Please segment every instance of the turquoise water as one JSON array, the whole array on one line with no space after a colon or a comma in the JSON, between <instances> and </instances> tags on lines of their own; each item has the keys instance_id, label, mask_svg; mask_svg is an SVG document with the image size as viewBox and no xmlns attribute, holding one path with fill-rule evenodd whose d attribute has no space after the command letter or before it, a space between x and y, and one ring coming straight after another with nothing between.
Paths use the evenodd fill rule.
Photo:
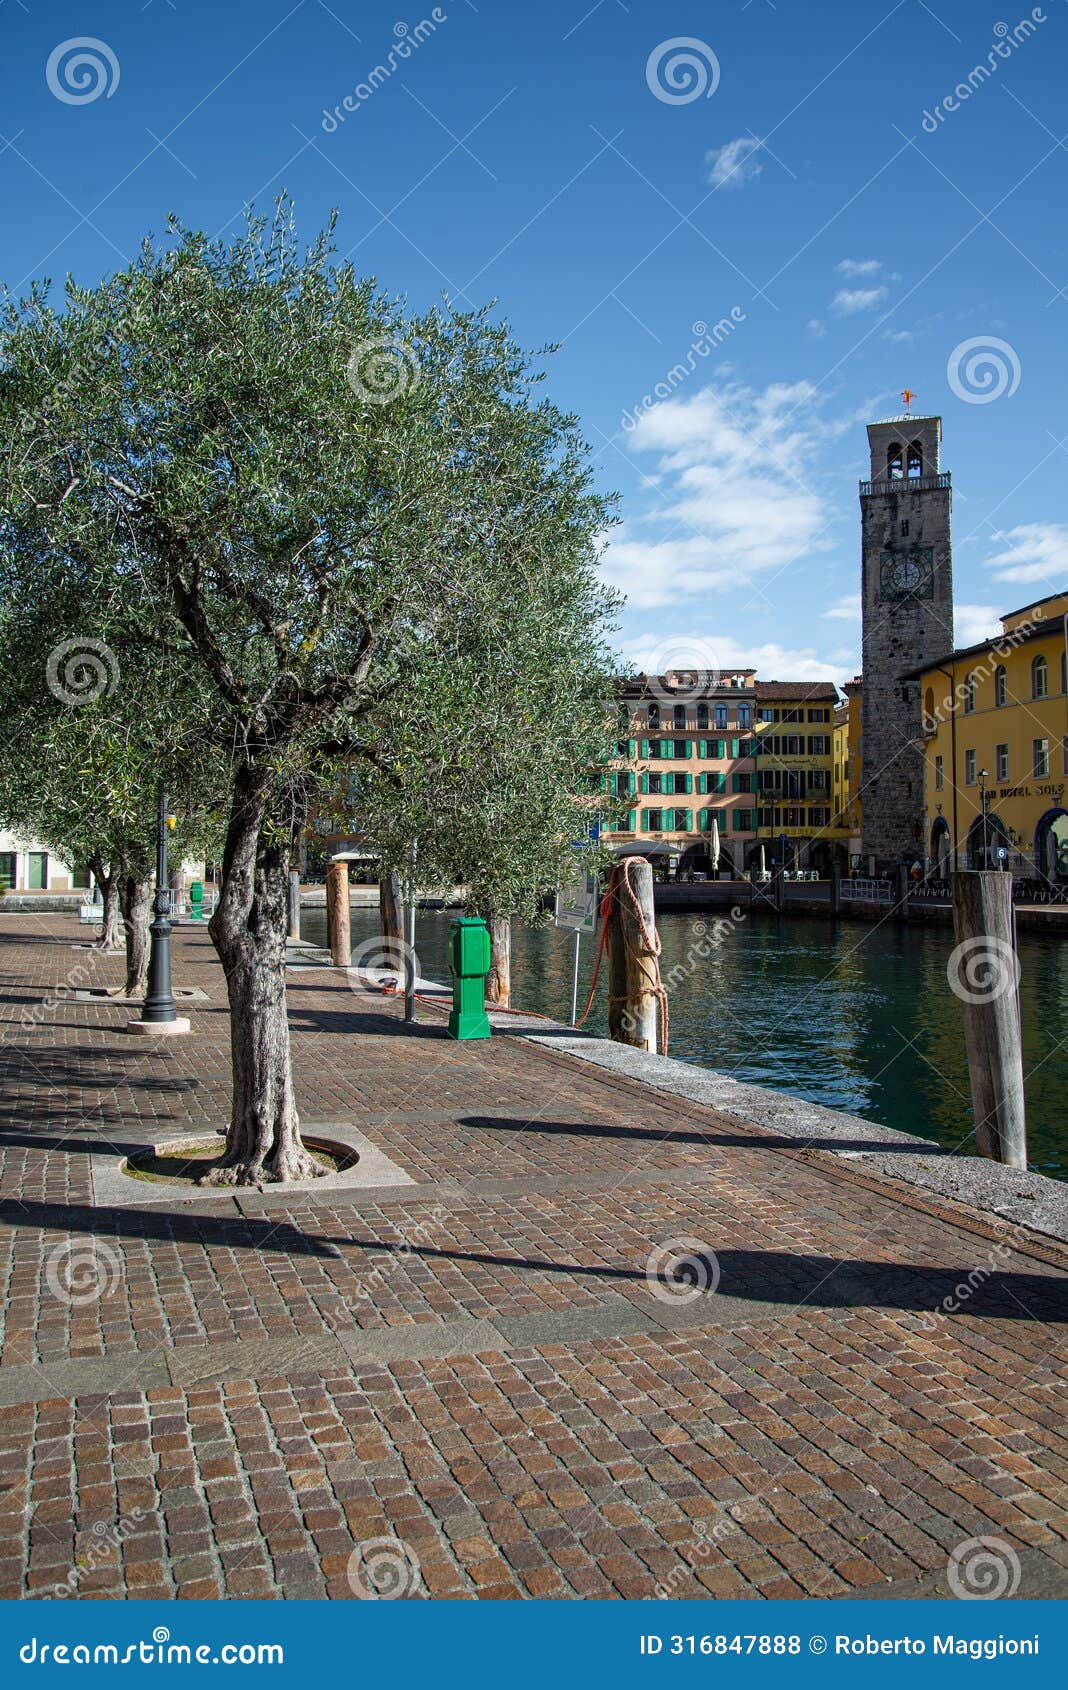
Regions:
<instances>
[{"instance_id":1,"label":"turquoise water","mask_svg":"<svg viewBox=\"0 0 1068 1690\"><path fill-rule=\"evenodd\" d=\"M707 957L698 955L720 918L667 913L660 916L663 976L672 976L670 1055L966 1150L974 1148L960 1003L948 988L946 968L953 941L949 929L832 923L817 919L744 919L732 925ZM1068 1176L1068 942L1022 933L1019 946L1030 1165L1060 1179ZM517 926L513 938L513 1005L570 1020L573 938L570 933ZM445 981L449 912L420 911L416 946L422 974ZM377 910L353 909L353 945L377 932ZM593 969L596 943L583 938L580 956L580 1011ZM325 942L325 912L304 911L304 937ZM606 1033L603 973L597 1002L586 1025L593 1032Z\"/></svg>"}]
</instances>

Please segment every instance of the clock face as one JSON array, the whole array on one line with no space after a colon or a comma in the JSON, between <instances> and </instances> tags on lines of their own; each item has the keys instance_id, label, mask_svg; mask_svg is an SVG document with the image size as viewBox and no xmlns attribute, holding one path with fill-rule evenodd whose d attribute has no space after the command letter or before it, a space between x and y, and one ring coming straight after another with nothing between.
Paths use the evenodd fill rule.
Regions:
<instances>
[{"instance_id":1,"label":"clock face","mask_svg":"<svg viewBox=\"0 0 1068 1690\"><path fill-rule=\"evenodd\" d=\"M912 596L929 598L933 596L933 549L928 547L913 547L881 553L879 590L881 598L888 600L901 600Z\"/></svg>"}]
</instances>

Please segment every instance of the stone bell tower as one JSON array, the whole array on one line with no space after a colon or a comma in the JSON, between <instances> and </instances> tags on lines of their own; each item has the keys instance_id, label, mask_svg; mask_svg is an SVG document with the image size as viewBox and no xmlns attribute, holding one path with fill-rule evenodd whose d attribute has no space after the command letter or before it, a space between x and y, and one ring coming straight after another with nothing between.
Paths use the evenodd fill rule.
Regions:
<instances>
[{"instance_id":1,"label":"stone bell tower","mask_svg":"<svg viewBox=\"0 0 1068 1690\"><path fill-rule=\"evenodd\" d=\"M901 681L902 673L953 650L953 608L951 538L951 477L940 465L941 417L905 415L868 425L872 478L861 482L863 674L862 729L862 854L876 859L876 872L893 874L900 862L924 856L924 768L919 681Z\"/></svg>"}]
</instances>

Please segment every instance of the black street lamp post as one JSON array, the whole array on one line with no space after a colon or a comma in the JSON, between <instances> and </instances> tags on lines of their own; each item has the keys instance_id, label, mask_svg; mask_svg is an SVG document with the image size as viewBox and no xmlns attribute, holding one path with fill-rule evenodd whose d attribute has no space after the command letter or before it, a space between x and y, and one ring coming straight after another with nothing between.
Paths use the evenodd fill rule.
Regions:
<instances>
[{"instance_id":1,"label":"black street lamp post","mask_svg":"<svg viewBox=\"0 0 1068 1690\"><path fill-rule=\"evenodd\" d=\"M979 774L982 826L982 859L984 869L990 869L990 850L988 832L988 799L986 787L988 773L987 769L981 769Z\"/></svg>"},{"instance_id":2,"label":"black street lamp post","mask_svg":"<svg viewBox=\"0 0 1068 1690\"><path fill-rule=\"evenodd\" d=\"M158 818L156 886L154 902L154 918L150 926L151 944L147 992L142 1011L142 1021L153 1024L177 1022L177 1009L172 989L170 947L171 924L170 919L170 892L168 883L166 794L161 782L158 793Z\"/></svg>"}]
</instances>

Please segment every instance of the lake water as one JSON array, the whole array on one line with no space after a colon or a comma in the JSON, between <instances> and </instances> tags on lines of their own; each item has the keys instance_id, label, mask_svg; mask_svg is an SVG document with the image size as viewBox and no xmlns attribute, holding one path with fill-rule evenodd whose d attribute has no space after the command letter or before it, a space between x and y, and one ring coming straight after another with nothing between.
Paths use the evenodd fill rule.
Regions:
<instances>
[{"instance_id":1,"label":"lake water","mask_svg":"<svg viewBox=\"0 0 1068 1690\"><path fill-rule=\"evenodd\" d=\"M946 969L953 941L950 929L832 922L804 918L743 920L729 930L708 958L695 957L695 944L721 920L717 911L699 915L666 912L659 917L664 977L676 970L670 1001L672 1056L966 1150L974 1149L961 1005L949 988ZM1068 942L1025 932L1018 939L1030 1166L1058 1178L1068 1178ZM570 1020L574 935L547 928L516 926L513 938L512 1005ZM416 947L423 975L447 981L446 947L452 911L419 911ZM378 932L377 909L353 908L353 946ZM581 941L580 1013L592 972L597 942ZM325 944L325 911L303 911L304 937ZM587 1029L607 1033L604 971ZM695 921L708 931L695 935Z\"/></svg>"}]
</instances>

